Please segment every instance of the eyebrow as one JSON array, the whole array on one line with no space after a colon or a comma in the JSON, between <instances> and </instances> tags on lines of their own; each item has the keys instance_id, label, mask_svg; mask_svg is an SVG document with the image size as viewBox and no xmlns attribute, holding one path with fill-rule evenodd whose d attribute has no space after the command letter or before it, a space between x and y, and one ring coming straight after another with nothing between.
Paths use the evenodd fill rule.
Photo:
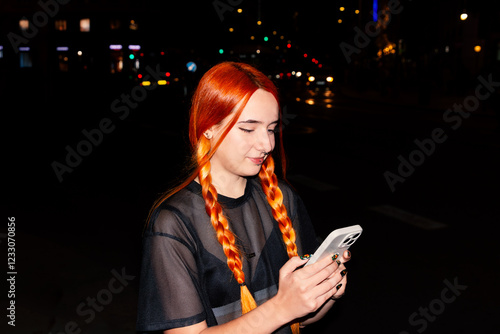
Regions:
<instances>
[{"instance_id":1,"label":"eyebrow","mask_svg":"<svg viewBox=\"0 0 500 334\"><path fill-rule=\"evenodd\" d=\"M263 122L261 121L250 119L242 121L241 121L236 124L263 124ZM276 124L280 121L278 120L272 122L268 125Z\"/></svg>"}]
</instances>

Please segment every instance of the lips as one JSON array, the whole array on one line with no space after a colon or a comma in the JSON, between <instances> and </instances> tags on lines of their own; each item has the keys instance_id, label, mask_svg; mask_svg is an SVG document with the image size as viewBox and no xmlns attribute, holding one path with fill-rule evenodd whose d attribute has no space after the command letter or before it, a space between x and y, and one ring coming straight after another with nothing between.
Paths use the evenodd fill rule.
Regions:
<instances>
[{"instance_id":1,"label":"lips","mask_svg":"<svg viewBox=\"0 0 500 334\"><path fill-rule=\"evenodd\" d=\"M249 158L250 161L257 165L261 165L264 161L264 158Z\"/></svg>"}]
</instances>

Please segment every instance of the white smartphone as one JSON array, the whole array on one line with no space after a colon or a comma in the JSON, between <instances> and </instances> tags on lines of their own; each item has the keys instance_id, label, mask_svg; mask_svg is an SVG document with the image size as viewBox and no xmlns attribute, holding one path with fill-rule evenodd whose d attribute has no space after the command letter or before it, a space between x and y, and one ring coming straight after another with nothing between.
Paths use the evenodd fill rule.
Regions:
<instances>
[{"instance_id":1,"label":"white smartphone","mask_svg":"<svg viewBox=\"0 0 500 334\"><path fill-rule=\"evenodd\" d=\"M319 247L306 264L305 266L310 265L328 256L333 258L333 255L338 254L339 259L343 255L344 251L348 249L359 237L363 231L360 225L353 225L351 226L337 229L330 233L328 236Z\"/></svg>"}]
</instances>

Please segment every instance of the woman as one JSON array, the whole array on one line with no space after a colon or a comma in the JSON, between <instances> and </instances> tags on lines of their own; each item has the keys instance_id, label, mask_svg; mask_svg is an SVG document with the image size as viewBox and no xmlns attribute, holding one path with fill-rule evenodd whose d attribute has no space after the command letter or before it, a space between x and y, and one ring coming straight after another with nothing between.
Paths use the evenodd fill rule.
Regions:
<instances>
[{"instance_id":1,"label":"woman","mask_svg":"<svg viewBox=\"0 0 500 334\"><path fill-rule=\"evenodd\" d=\"M276 87L265 75L247 64L226 62L215 66L203 76L193 96L189 129L189 136L193 151L194 172L179 186L161 197L152 208L145 234L139 298L137 331L161 331L168 333L299 333L299 322L303 326L318 320L332 307L334 300L344 293L346 284L345 267L339 260L329 258L303 268L308 256L297 257L315 250L318 246L311 223L301 200L287 184L278 180L274 172L274 161L271 155L275 148L275 132L281 140L281 121ZM277 152L284 156L280 139ZM350 256L347 252L342 256L344 263ZM283 176L285 165L282 161Z\"/></svg>"}]
</instances>

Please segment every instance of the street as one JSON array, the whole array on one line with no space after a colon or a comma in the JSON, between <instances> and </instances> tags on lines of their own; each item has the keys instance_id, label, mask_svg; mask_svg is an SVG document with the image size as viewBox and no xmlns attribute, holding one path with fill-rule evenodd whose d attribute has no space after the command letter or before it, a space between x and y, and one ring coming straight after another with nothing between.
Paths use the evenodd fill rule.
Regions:
<instances>
[{"instance_id":1,"label":"street","mask_svg":"<svg viewBox=\"0 0 500 334\"><path fill-rule=\"evenodd\" d=\"M500 218L499 202L500 138L497 120L489 108L479 109L454 129L443 120L444 108L374 101L343 87L334 86L329 90L302 89L298 94L283 93L284 125L284 143L288 158L288 179L304 200L319 237L323 238L336 228L359 224L365 231L352 247L352 259L348 264L348 286L346 295L336 304L326 319L305 329L303 333L499 333L495 317L500 313L498 288L500 255L494 229ZM18 278L16 285L17 324L14 333L57 333L80 329L85 333L134 333L141 232L149 208L158 195L172 184L180 174L188 156L186 126L187 97L159 88L151 92L123 119L109 105L122 93L116 88L96 109L87 109L94 101L74 101L69 97L51 110L48 123L30 123L12 130L11 160L8 167L10 201L4 205L6 215L16 217ZM110 283L113 278L121 283L120 288ZM15 125L22 124L22 116L17 116ZM75 116L61 119L67 111Z\"/></svg>"}]
</instances>

